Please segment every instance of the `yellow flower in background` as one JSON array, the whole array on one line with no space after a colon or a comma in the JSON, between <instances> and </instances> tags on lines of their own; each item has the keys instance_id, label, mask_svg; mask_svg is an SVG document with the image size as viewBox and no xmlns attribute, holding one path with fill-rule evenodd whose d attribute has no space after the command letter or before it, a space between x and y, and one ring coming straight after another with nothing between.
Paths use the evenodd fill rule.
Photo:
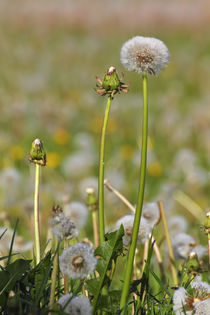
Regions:
<instances>
[{"instance_id":1,"label":"yellow flower in background","mask_svg":"<svg viewBox=\"0 0 210 315\"><path fill-rule=\"evenodd\" d=\"M134 148L130 145L125 145L121 148L120 152L124 160L129 160L133 157L134 153Z\"/></svg>"},{"instance_id":2,"label":"yellow flower in background","mask_svg":"<svg viewBox=\"0 0 210 315\"><path fill-rule=\"evenodd\" d=\"M147 168L148 168L148 171L149 175L154 176L152 177L157 177L161 175L163 172L163 171L162 167L158 161L153 161L155 162L150 163Z\"/></svg>"},{"instance_id":3,"label":"yellow flower in background","mask_svg":"<svg viewBox=\"0 0 210 315\"><path fill-rule=\"evenodd\" d=\"M54 152L48 152L47 155L47 166L51 168L55 168L59 166L61 162L61 157L58 153Z\"/></svg>"},{"instance_id":4,"label":"yellow flower in background","mask_svg":"<svg viewBox=\"0 0 210 315\"><path fill-rule=\"evenodd\" d=\"M63 129L60 129L56 131L53 136L54 142L59 145L62 146L67 144L69 140L70 136L68 132L69 131L67 131Z\"/></svg>"},{"instance_id":5,"label":"yellow flower in background","mask_svg":"<svg viewBox=\"0 0 210 315\"><path fill-rule=\"evenodd\" d=\"M16 146L12 146L9 150L9 154L11 158L15 161L22 160L24 157L25 153L23 148L19 146L15 145Z\"/></svg>"}]
</instances>

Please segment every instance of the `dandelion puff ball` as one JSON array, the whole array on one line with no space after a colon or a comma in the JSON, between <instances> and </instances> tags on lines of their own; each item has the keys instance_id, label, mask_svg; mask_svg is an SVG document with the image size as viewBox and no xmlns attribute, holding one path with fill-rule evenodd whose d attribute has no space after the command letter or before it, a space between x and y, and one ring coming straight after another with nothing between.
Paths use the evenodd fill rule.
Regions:
<instances>
[{"instance_id":1,"label":"dandelion puff ball","mask_svg":"<svg viewBox=\"0 0 210 315\"><path fill-rule=\"evenodd\" d=\"M115 229L119 229L122 223L124 229L123 243L125 246L129 246L131 242L132 232L133 231L134 217L133 215L127 215L121 218L116 222ZM142 217L141 220L139 229L138 234L138 243L143 243L149 238L150 230L151 232L150 226L145 218Z\"/></svg>"},{"instance_id":2,"label":"dandelion puff ball","mask_svg":"<svg viewBox=\"0 0 210 315\"><path fill-rule=\"evenodd\" d=\"M146 72L150 74L156 74L161 71L163 67L167 66L170 58L170 55L167 47L161 40L154 38L140 36L136 36L124 43L121 50L121 61L125 68L129 71L134 71L140 73Z\"/></svg>"},{"instance_id":3,"label":"dandelion puff ball","mask_svg":"<svg viewBox=\"0 0 210 315\"><path fill-rule=\"evenodd\" d=\"M64 309L65 313L73 315L91 315L92 309L92 307L88 298L82 297L72 297L72 293L69 293L60 297L57 303L61 305Z\"/></svg>"},{"instance_id":4,"label":"dandelion puff ball","mask_svg":"<svg viewBox=\"0 0 210 315\"><path fill-rule=\"evenodd\" d=\"M63 252L61 256L60 257L60 268L63 274L67 275L71 278L84 278L88 275L93 273L95 269L97 261L98 260L94 257L92 249L88 245L81 242L82 243L77 243L69 247L65 250Z\"/></svg>"}]
</instances>

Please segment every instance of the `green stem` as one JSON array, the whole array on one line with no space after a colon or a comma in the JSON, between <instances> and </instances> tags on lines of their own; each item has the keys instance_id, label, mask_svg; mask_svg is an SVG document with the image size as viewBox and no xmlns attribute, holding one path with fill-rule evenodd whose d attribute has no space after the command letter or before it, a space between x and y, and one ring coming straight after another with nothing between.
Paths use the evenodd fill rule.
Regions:
<instances>
[{"instance_id":1,"label":"green stem","mask_svg":"<svg viewBox=\"0 0 210 315\"><path fill-rule=\"evenodd\" d=\"M59 258L59 242L56 238L55 243L55 254L53 264L53 269L51 279L51 286L50 297L50 301L49 305L51 311L54 303L55 295L56 283L58 270Z\"/></svg>"},{"instance_id":2,"label":"green stem","mask_svg":"<svg viewBox=\"0 0 210 315\"><path fill-rule=\"evenodd\" d=\"M105 112L101 135L100 151L99 162L99 175L98 190L99 210L99 237L100 243L104 241L105 228L104 219L104 159L105 143L105 139L106 131L108 120L111 102L111 96L109 96L108 99Z\"/></svg>"},{"instance_id":3,"label":"green stem","mask_svg":"<svg viewBox=\"0 0 210 315\"><path fill-rule=\"evenodd\" d=\"M147 77L146 73L143 73L143 110L142 133L142 137L141 160L140 170L139 185L139 190L138 194L137 205L135 215L132 236L131 243L126 266L126 271L124 283L122 293L120 305L120 309L122 309L126 306L127 302L129 289L132 275L133 265L138 234L139 229L142 210L144 194L146 174L147 147L148 125L148 113L147 90ZM122 314L125 314L125 310L123 310Z\"/></svg>"},{"instance_id":4,"label":"green stem","mask_svg":"<svg viewBox=\"0 0 210 315\"><path fill-rule=\"evenodd\" d=\"M35 242L35 246L36 264L38 264L39 263L41 259L40 240L40 235L39 216L39 181L40 165L36 164L35 167L35 183L34 202L34 230Z\"/></svg>"}]
</instances>

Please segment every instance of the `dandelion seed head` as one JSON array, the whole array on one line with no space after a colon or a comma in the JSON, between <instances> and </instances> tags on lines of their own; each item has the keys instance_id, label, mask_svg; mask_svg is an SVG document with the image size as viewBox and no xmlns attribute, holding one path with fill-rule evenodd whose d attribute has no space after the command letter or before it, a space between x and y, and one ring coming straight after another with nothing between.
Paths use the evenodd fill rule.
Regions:
<instances>
[{"instance_id":1,"label":"dandelion seed head","mask_svg":"<svg viewBox=\"0 0 210 315\"><path fill-rule=\"evenodd\" d=\"M92 309L92 307L88 298L82 297L73 297L72 299L72 293L69 293L65 295L61 297L60 297L57 303L61 305L63 308L65 307L64 311L68 314L75 315L91 315ZM69 304L68 302L69 300ZM65 306L66 304L66 308Z\"/></svg>"},{"instance_id":2,"label":"dandelion seed head","mask_svg":"<svg viewBox=\"0 0 210 315\"><path fill-rule=\"evenodd\" d=\"M130 71L134 71L138 73L146 72L150 74L156 74L161 71L161 69L167 65L169 61L170 57L168 49L164 43L161 40L154 38L140 36L136 36L124 43L121 50L121 61L125 68Z\"/></svg>"},{"instance_id":3,"label":"dandelion seed head","mask_svg":"<svg viewBox=\"0 0 210 315\"><path fill-rule=\"evenodd\" d=\"M202 295L203 293L210 294L210 285L206 282L202 281L199 279L195 279L191 284L191 288L195 289L197 291L197 295Z\"/></svg>"},{"instance_id":4,"label":"dandelion seed head","mask_svg":"<svg viewBox=\"0 0 210 315\"><path fill-rule=\"evenodd\" d=\"M178 234L186 231L188 227L188 224L186 220L183 216L175 215L171 217L170 217L168 221L168 225L170 233L174 235L176 235Z\"/></svg>"},{"instance_id":5,"label":"dandelion seed head","mask_svg":"<svg viewBox=\"0 0 210 315\"><path fill-rule=\"evenodd\" d=\"M143 206L142 213L143 217L145 218L151 227L152 228L159 222L160 218L160 213L159 208L157 204L158 203L152 202L154 203L147 203Z\"/></svg>"},{"instance_id":6,"label":"dandelion seed head","mask_svg":"<svg viewBox=\"0 0 210 315\"><path fill-rule=\"evenodd\" d=\"M189 235L185 233L178 233L174 239L173 237L172 243L174 250L175 259L176 258L187 258L192 250L193 251L197 252L196 251L195 249L196 245L194 238L193 238Z\"/></svg>"},{"instance_id":7,"label":"dandelion seed head","mask_svg":"<svg viewBox=\"0 0 210 315\"><path fill-rule=\"evenodd\" d=\"M183 314L182 309L183 311L183 307L186 303L187 299L187 294L186 290L182 287L180 287L174 292L173 299L173 309L176 315L180 315Z\"/></svg>"},{"instance_id":8,"label":"dandelion seed head","mask_svg":"<svg viewBox=\"0 0 210 315\"><path fill-rule=\"evenodd\" d=\"M53 219L50 220L51 230L53 235L60 240L76 238L78 236L79 232L74 223L69 220L69 218L65 217L64 213L61 212L61 213L56 214Z\"/></svg>"},{"instance_id":9,"label":"dandelion seed head","mask_svg":"<svg viewBox=\"0 0 210 315\"><path fill-rule=\"evenodd\" d=\"M82 243L77 243L65 249L60 257L60 268L63 274L67 275L71 278L84 278L88 275L93 273L95 269L97 261L98 260L94 257L92 249L86 244Z\"/></svg>"},{"instance_id":10,"label":"dandelion seed head","mask_svg":"<svg viewBox=\"0 0 210 315\"><path fill-rule=\"evenodd\" d=\"M132 233L133 229L134 217L133 215L126 215L118 220L115 226L115 229L119 229L121 224L123 225L124 229L123 244L128 247L131 241ZM149 238L150 230L150 226L145 218L142 217L141 220L139 229L138 234L138 243L143 243Z\"/></svg>"},{"instance_id":11,"label":"dandelion seed head","mask_svg":"<svg viewBox=\"0 0 210 315\"><path fill-rule=\"evenodd\" d=\"M207 299L202 301L195 302L194 305L195 314L198 315L210 315L210 298Z\"/></svg>"},{"instance_id":12,"label":"dandelion seed head","mask_svg":"<svg viewBox=\"0 0 210 315\"><path fill-rule=\"evenodd\" d=\"M74 201L72 201L64 206L64 213L76 226L76 227L80 228L84 227L87 221L88 213L88 209L86 205L80 202Z\"/></svg>"}]
</instances>

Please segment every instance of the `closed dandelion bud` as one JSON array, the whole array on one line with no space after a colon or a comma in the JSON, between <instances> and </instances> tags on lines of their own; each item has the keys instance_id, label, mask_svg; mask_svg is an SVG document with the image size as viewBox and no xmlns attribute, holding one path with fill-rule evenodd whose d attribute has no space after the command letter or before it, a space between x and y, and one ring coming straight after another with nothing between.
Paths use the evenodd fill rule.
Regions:
<instances>
[{"instance_id":1,"label":"closed dandelion bud","mask_svg":"<svg viewBox=\"0 0 210 315\"><path fill-rule=\"evenodd\" d=\"M30 152L29 161L33 162L34 164L38 164L42 166L45 166L46 164L46 153L43 146L43 142L39 139L35 139L32 143L32 147Z\"/></svg>"},{"instance_id":2,"label":"closed dandelion bud","mask_svg":"<svg viewBox=\"0 0 210 315\"><path fill-rule=\"evenodd\" d=\"M87 197L87 204L89 211L96 211L98 207L98 204L97 197L93 188L88 188L86 189Z\"/></svg>"},{"instance_id":3,"label":"closed dandelion bud","mask_svg":"<svg viewBox=\"0 0 210 315\"><path fill-rule=\"evenodd\" d=\"M102 84L102 85L107 91L110 90L112 91L118 89L119 86L120 88L120 81L117 73L115 68L111 66L104 76L104 78Z\"/></svg>"},{"instance_id":4,"label":"closed dandelion bud","mask_svg":"<svg viewBox=\"0 0 210 315\"><path fill-rule=\"evenodd\" d=\"M116 93L120 93L121 92L126 93L128 92L127 87L128 89L128 86L121 82L116 71L116 68L112 66L111 66L105 74L104 77L103 81L98 77L96 77L97 81L97 87L100 89L97 89L97 93L101 96L108 95L106 94L110 95L111 98L113 98Z\"/></svg>"},{"instance_id":5,"label":"closed dandelion bud","mask_svg":"<svg viewBox=\"0 0 210 315\"><path fill-rule=\"evenodd\" d=\"M195 254L197 253L193 251L189 254L186 264L186 268L187 272L198 272L200 269L200 265L197 254Z\"/></svg>"}]
</instances>

